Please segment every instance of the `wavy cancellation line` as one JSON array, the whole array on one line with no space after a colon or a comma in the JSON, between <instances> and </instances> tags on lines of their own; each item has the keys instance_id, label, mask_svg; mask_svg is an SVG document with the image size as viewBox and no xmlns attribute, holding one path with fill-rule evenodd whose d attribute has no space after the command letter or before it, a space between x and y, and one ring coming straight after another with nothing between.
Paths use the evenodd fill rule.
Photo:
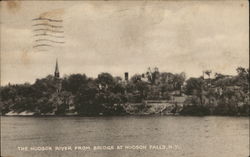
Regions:
<instances>
[{"instance_id":1,"label":"wavy cancellation line","mask_svg":"<svg viewBox=\"0 0 250 157\"><path fill-rule=\"evenodd\" d=\"M51 34L46 33L42 33L40 34L36 34L33 36L48 36L58 38L64 38L64 36L59 36Z\"/></svg>"},{"instance_id":2,"label":"wavy cancellation line","mask_svg":"<svg viewBox=\"0 0 250 157\"><path fill-rule=\"evenodd\" d=\"M52 28L63 28L63 26L55 25L50 24L46 23L37 23L39 24L35 24L31 26L48 26Z\"/></svg>"},{"instance_id":3,"label":"wavy cancellation line","mask_svg":"<svg viewBox=\"0 0 250 157\"><path fill-rule=\"evenodd\" d=\"M42 29L36 29L32 31L48 31L54 33L64 33L64 31L61 31L49 29L44 29L40 28Z\"/></svg>"},{"instance_id":4,"label":"wavy cancellation line","mask_svg":"<svg viewBox=\"0 0 250 157\"><path fill-rule=\"evenodd\" d=\"M40 17L38 18L32 19L33 21L37 21L44 20L52 22L63 22L63 20L57 20L48 18Z\"/></svg>"},{"instance_id":5,"label":"wavy cancellation line","mask_svg":"<svg viewBox=\"0 0 250 157\"><path fill-rule=\"evenodd\" d=\"M40 47L54 47L52 45L46 44L39 44L34 46L33 47L33 48Z\"/></svg>"},{"instance_id":6,"label":"wavy cancellation line","mask_svg":"<svg viewBox=\"0 0 250 157\"><path fill-rule=\"evenodd\" d=\"M61 41L56 41L48 39L38 39L34 41L37 42L41 42L45 41L46 43L46 41L55 43L59 43L62 44L66 42Z\"/></svg>"}]
</instances>

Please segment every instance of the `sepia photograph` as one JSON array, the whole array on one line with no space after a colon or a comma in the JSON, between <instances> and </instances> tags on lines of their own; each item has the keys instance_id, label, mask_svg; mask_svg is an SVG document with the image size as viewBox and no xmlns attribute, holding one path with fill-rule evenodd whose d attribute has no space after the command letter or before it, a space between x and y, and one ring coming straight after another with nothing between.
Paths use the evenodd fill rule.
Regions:
<instances>
[{"instance_id":1,"label":"sepia photograph","mask_svg":"<svg viewBox=\"0 0 250 157\"><path fill-rule=\"evenodd\" d=\"M249 0L142 0L135 1L129 0L96 0L92 1L76 0L3 0L0 3L0 117L1 157L250 157L249 118L250 113L249 88Z\"/></svg>"}]
</instances>

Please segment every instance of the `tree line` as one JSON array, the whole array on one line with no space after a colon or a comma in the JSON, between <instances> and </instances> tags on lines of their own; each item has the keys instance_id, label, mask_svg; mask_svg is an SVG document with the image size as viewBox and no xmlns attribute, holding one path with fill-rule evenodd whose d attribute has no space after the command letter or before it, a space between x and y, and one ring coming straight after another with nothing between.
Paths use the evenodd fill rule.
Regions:
<instances>
[{"instance_id":1,"label":"tree line","mask_svg":"<svg viewBox=\"0 0 250 157\"><path fill-rule=\"evenodd\" d=\"M193 78L186 79L185 73L174 74L169 72L160 72L158 68L148 68L146 72L142 74L134 74L129 80L125 80L120 77L114 76L108 73L100 73L97 78L88 77L84 74L71 74L60 79L61 89L58 93L57 88L58 81L51 74L44 78L38 79L32 84L27 83L21 84L11 84L1 87L0 99L1 113L5 114L11 111L18 112L26 111L33 112L39 115L54 112L59 115L63 115L68 112L71 108L80 115L88 116L105 115L124 115L126 112L123 105L127 103L141 103L145 100L171 100L173 96L185 96L185 101L182 109L180 113L184 115L207 115L211 114L228 115L245 115L249 113L248 109L249 97L249 69L238 67L236 76L229 76L217 73L214 78L210 78L211 71L205 71L204 74L208 76L207 80L203 77Z\"/></svg>"},{"instance_id":2,"label":"tree line","mask_svg":"<svg viewBox=\"0 0 250 157\"><path fill-rule=\"evenodd\" d=\"M189 78L186 82L185 91L187 95L191 95L185 100L184 104L185 106L181 112L183 113L181 114L194 115L245 115L245 116L249 115L249 69L244 68L239 66L236 70L238 75L234 76L224 75L219 73L215 73L215 77L210 79L211 71L204 71L204 74L209 77L205 80L204 77L194 78Z\"/></svg>"}]
</instances>

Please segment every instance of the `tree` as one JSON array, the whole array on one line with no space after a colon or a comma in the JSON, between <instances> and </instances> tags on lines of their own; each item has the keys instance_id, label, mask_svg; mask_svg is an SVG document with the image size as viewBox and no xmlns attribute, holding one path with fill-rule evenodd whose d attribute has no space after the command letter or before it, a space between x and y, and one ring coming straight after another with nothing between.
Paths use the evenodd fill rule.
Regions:
<instances>
[{"instance_id":1,"label":"tree","mask_svg":"<svg viewBox=\"0 0 250 157\"><path fill-rule=\"evenodd\" d=\"M101 103L99 101L98 97L97 97L99 90L95 80L89 79L87 84L83 85L83 83L79 88L79 92L75 95L75 99L76 109L77 110L79 114L84 115L97 115L102 109Z\"/></svg>"},{"instance_id":2,"label":"tree","mask_svg":"<svg viewBox=\"0 0 250 157\"><path fill-rule=\"evenodd\" d=\"M97 79L96 80L97 83L101 89L108 90L112 88L112 87L115 83L115 81L112 75L108 73L102 73L100 74L99 74Z\"/></svg>"},{"instance_id":3,"label":"tree","mask_svg":"<svg viewBox=\"0 0 250 157\"><path fill-rule=\"evenodd\" d=\"M37 100L36 105L39 111L39 115L40 113L43 114L50 113L54 110L54 106L52 101L49 101L51 100L47 97L41 97Z\"/></svg>"},{"instance_id":4,"label":"tree","mask_svg":"<svg viewBox=\"0 0 250 157\"><path fill-rule=\"evenodd\" d=\"M186 81L185 92L187 95L191 95L194 94L195 91L200 92L201 92L202 88L202 87L204 84L204 83L203 79L199 78L194 78L192 77L190 78Z\"/></svg>"},{"instance_id":5,"label":"tree","mask_svg":"<svg viewBox=\"0 0 250 157\"><path fill-rule=\"evenodd\" d=\"M86 75L84 74L74 74L70 75L67 79L67 77L63 79L62 84L62 89L73 93L74 94L76 94L78 92L81 85L87 84L88 80Z\"/></svg>"},{"instance_id":6,"label":"tree","mask_svg":"<svg viewBox=\"0 0 250 157\"><path fill-rule=\"evenodd\" d=\"M212 72L211 70L210 70L205 70L204 72L209 78L209 80Z\"/></svg>"},{"instance_id":7,"label":"tree","mask_svg":"<svg viewBox=\"0 0 250 157\"><path fill-rule=\"evenodd\" d=\"M135 74L135 75L131 77L131 81L128 85L129 88L132 88L127 91L131 91L135 100L137 101L141 101L146 98L148 90L148 83L144 81L141 80L141 75L137 74Z\"/></svg>"},{"instance_id":8,"label":"tree","mask_svg":"<svg viewBox=\"0 0 250 157\"><path fill-rule=\"evenodd\" d=\"M160 73L158 68L156 66L152 71L150 67L149 67L146 73L146 75L148 79L148 81L152 84L158 84L159 83Z\"/></svg>"},{"instance_id":9,"label":"tree","mask_svg":"<svg viewBox=\"0 0 250 157\"><path fill-rule=\"evenodd\" d=\"M243 89L243 91L247 93L248 91L249 93L249 84L250 80L249 75L249 69L244 68L242 67L238 67L236 70L238 74L235 78L237 83L237 85L241 86Z\"/></svg>"},{"instance_id":10,"label":"tree","mask_svg":"<svg viewBox=\"0 0 250 157\"><path fill-rule=\"evenodd\" d=\"M55 102L53 102L57 104L54 104L58 106L56 113L56 114L63 115L68 111L71 104L75 102L73 102L74 98L74 97L71 92L66 91L62 91L56 95L56 99L55 100L54 98Z\"/></svg>"},{"instance_id":11,"label":"tree","mask_svg":"<svg viewBox=\"0 0 250 157\"><path fill-rule=\"evenodd\" d=\"M203 89L205 84L204 80L201 78L191 78L186 81L185 92L188 95L194 95L198 97L200 99L201 105L203 105L204 89Z\"/></svg>"},{"instance_id":12,"label":"tree","mask_svg":"<svg viewBox=\"0 0 250 157\"><path fill-rule=\"evenodd\" d=\"M141 81L142 77L140 74L136 74L134 75L133 75L130 79L133 84L137 84L136 83Z\"/></svg>"},{"instance_id":13,"label":"tree","mask_svg":"<svg viewBox=\"0 0 250 157\"><path fill-rule=\"evenodd\" d=\"M181 90L181 88L184 82L185 82L186 76L184 72L183 72L179 74L175 74L174 76L173 83L174 81L174 86L175 90Z\"/></svg>"}]
</instances>

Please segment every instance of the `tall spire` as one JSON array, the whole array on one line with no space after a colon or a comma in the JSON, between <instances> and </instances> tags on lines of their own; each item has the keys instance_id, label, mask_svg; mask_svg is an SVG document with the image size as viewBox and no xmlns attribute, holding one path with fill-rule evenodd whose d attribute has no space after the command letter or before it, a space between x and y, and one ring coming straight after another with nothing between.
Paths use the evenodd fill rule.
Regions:
<instances>
[{"instance_id":1,"label":"tall spire","mask_svg":"<svg viewBox=\"0 0 250 157\"><path fill-rule=\"evenodd\" d=\"M58 60L56 58L56 63L54 76L57 78L61 77L60 76L58 64Z\"/></svg>"}]
</instances>

